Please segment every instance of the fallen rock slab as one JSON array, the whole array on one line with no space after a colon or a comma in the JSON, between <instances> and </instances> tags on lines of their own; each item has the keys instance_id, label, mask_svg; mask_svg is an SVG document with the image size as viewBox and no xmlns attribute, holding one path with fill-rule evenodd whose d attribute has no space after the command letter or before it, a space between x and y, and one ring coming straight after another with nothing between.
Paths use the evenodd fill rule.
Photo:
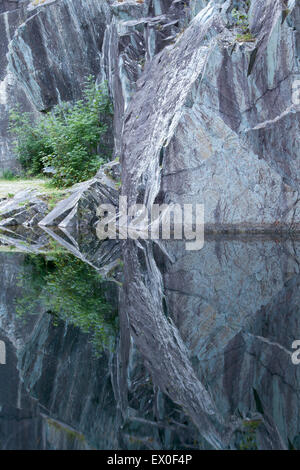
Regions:
<instances>
[{"instance_id":1,"label":"fallen rock slab","mask_svg":"<svg viewBox=\"0 0 300 470\"><path fill-rule=\"evenodd\" d=\"M44 227L53 227L57 226L64 229L68 228L74 230L80 227L88 227L94 226L98 219L97 214L97 209L100 204L108 204L117 205L119 192L118 189L118 182L114 179L119 173L119 162L113 162L104 165L94 178L82 183L76 184L71 190L71 195L67 198L59 202L56 207L39 222L39 226Z\"/></svg>"},{"instance_id":2,"label":"fallen rock slab","mask_svg":"<svg viewBox=\"0 0 300 470\"><path fill-rule=\"evenodd\" d=\"M19 192L12 198L6 199L0 202L0 226L4 227L22 225L29 227L37 225L40 220L44 217L47 211L47 204L39 198L40 194L37 190L24 190Z\"/></svg>"}]
</instances>

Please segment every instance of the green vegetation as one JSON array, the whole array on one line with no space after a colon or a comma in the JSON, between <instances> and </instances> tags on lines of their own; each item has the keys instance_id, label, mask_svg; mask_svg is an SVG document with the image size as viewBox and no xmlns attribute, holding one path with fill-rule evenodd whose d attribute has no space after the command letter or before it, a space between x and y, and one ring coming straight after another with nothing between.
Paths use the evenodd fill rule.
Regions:
<instances>
[{"instance_id":1,"label":"green vegetation","mask_svg":"<svg viewBox=\"0 0 300 470\"><path fill-rule=\"evenodd\" d=\"M256 435L257 430L261 423L261 420L257 419L258 420L254 420L244 421L243 426L244 426L243 437L241 441L239 446L240 450L257 450Z\"/></svg>"},{"instance_id":2,"label":"green vegetation","mask_svg":"<svg viewBox=\"0 0 300 470\"><path fill-rule=\"evenodd\" d=\"M117 330L117 318L115 308L106 300L102 278L92 267L68 253L57 251L48 256L36 255L27 255L25 268L18 284L25 292L23 296L17 300L17 314L23 317L28 313L38 313L42 310L46 311L53 316L55 325L61 320L80 328L82 332L91 334L91 341L97 354L101 353L105 348L112 347Z\"/></svg>"},{"instance_id":3,"label":"green vegetation","mask_svg":"<svg viewBox=\"0 0 300 470\"><path fill-rule=\"evenodd\" d=\"M35 189L41 194L41 198L46 201L50 201L56 199L63 198L67 193L67 189L60 189L53 187L53 184L49 178L35 177L26 178L21 176L17 177L11 180L0 178L0 198L9 198L13 196L20 191L32 189L31 190Z\"/></svg>"},{"instance_id":4,"label":"green vegetation","mask_svg":"<svg viewBox=\"0 0 300 470\"><path fill-rule=\"evenodd\" d=\"M78 432L77 431L72 429L68 426L61 423L53 419L47 417L47 421L48 425L54 428L59 432L60 432L72 441L76 440L82 442L80 443L85 443L85 438L83 434Z\"/></svg>"},{"instance_id":5,"label":"green vegetation","mask_svg":"<svg viewBox=\"0 0 300 470\"><path fill-rule=\"evenodd\" d=\"M12 181L16 179L16 177L14 173L10 170L5 170L2 172L1 179L8 181Z\"/></svg>"},{"instance_id":6,"label":"green vegetation","mask_svg":"<svg viewBox=\"0 0 300 470\"><path fill-rule=\"evenodd\" d=\"M245 31L248 30L249 26L248 20L248 16L247 14L240 11L236 8L234 8L231 13L235 23L237 25L243 30Z\"/></svg>"},{"instance_id":7,"label":"green vegetation","mask_svg":"<svg viewBox=\"0 0 300 470\"><path fill-rule=\"evenodd\" d=\"M241 12L238 8L234 8L231 13L233 20L235 25L238 26L241 31L241 33L236 35L236 40L239 42L255 42L255 38L252 35L249 29L248 10L249 12L250 4L250 0L246 0L244 6L245 10Z\"/></svg>"},{"instance_id":8,"label":"green vegetation","mask_svg":"<svg viewBox=\"0 0 300 470\"><path fill-rule=\"evenodd\" d=\"M32 116L28 113L23 113L18 110L12 110L10 117L10 130L15 138L15 151L22 166L27 175L37 175L42 174L44 169L50 167L54 169L52 180L53 185L61 188L70 186L75 183L86 180L93 176L104 161L109 158L109 150L101 140L107 130L107 124L100 122L112 117L112 107L108 95L107 88L104 84L98 88L93 79L89 77L84 88L83 99L70 104L65 102L54 107L51 112L41 116L36 122L32 122Z\"/></svg>"},{"instance_id":9,"label":"green vegetation","mask_svg":"<svg viewBox=\"0 0 300 470\"><path fill-rule=\"evenodd\" d=\"M255 39L250 32L248 33L243 34L239 34L236 36L236 40L239 42L255 42Z\"/></svg>"}]
</instances>

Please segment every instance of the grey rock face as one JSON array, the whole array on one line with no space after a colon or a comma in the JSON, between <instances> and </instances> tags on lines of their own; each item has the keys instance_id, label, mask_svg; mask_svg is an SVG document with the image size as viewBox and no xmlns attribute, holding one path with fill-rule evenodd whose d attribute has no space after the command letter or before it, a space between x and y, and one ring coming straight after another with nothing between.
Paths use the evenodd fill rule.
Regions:
<instances>
[{"instance_id":1,"label":"grey rock face","mask_svg":"<svg viewBox=\"0 0 300 470\"><path fill-rule=\"evenodd\" d=\"M0 226L5 227L23 225L29 227L36 225L43 218L47 211L47 204L38 197L39 193L35 190L25 190L17 193L13 198L5 200L0 203Z\"/></svg>"},{"instance_id":2,"label":"grey rock face","mask_svg":"<svg viewBox=\"0 0 300 470\"><path fill-rule=\"evenodd\" d=\"M70 101L81 97L84 83L89 75L97 76L101 69L101 51L105 27L110 21L110 10L107 2L59 0L55 2L46 2L44 6L35 6L29 2L20 2L18 10L0 12L0 33L1 37L0 56L0 109L1 113L0 124L0 170L10 169L19 169L12 147L12 138L8 133L9 118L9 111L18 104L23 111L31 111L34 117L38 117L38 111L48 110L54 105L63 100Z\"/></svg>"},{"instance_id":3,"label":"grey rock face","mask_svg":"<svg viewBox=\"0 0 300 470\"><path fill-rule=\"evenodd\" d=\"M4 0L1 2L0 9L0 13L17 9L19 5L19 0Z\"/></svg>"},{"instance_id":4,"label":"grey rock face","mask_svg":"<svg viewBox=\"0 0 300 470\"><path fill-rule=\"evenodd\" d=\"M117 181L113 178L118 178L119 172L119 165L116 161L105 165L99 170L95 178L76 185L72 187L70 196L66 199L57 204L57 206L39 222L39 226L58 226L61 228L75 231L80 227L93 227L98 219L97 214L97 210L100 204L111 204L117 207L118 201L118 196Z\"/></svg>"},{"instance_id":5,"label":"grey rock face","mask_svg":"<svg viewBox=\"0 0 300 470\"><path fill-rule=\"evenodd\" d=\"M12 138L8 131L9 121L9 111L19 103L23 110L34 112L34 108L28 99L21 85L8 67L8 61L6 55L8 51L8 46L16 30L25 20L28 14L24 8L10 9L9 5L16 6L17 2L4 2L5 9L0 12L0 174L5 170L9 169L14 170L18 168L18 164L15 157L12 146Z\"/></svg>"},{"instance_id":6,"label":"grey rock face","mask_svg":"<svg viewBox=\"0 0 300 470\"><path fill-rule=\"evenodd\" d=\"M139 81L137 90L128 107L123 134L123 171L124 193L129 194L131 203L142 199L150 205L157 195L166 202L204 204L206 228L218 229L299 229L298 181L299 167L299 111L292 101L293 80L298 71L296 37L292 24L298 13L298 6L291 3L290 20L282 21L282 3L253 1L249 25L256 38L256 43L236 43L236 30L229 30L218 5L212 2L201 11L178 40L155 57ZM258 22L253 18L267 17L268 21Z\"/></svg>"},{"instance_id":7,"label":"grey rock face","mask_svg":"<svg viewBox=\"0 0 300 470\"><path fill-rule=\"evenodd\" d=\"M9 52L10 75L25 89L25 95L38 110L47 110L61 100L70 100L80 96L83 82L88 73L97 74L99 82L107 78L115 109L114 127L115 155L122 157L124 193L128 193L132 203L143 198L148 205L158 195L166 202L185 203L204 203L206 227L211 229L270 230L294 230L299 228L298 180L299 168L299 111L292 101L293 83L299 72L298 43L299 5L291 0L287 11L281 1L271 2L252 1L249 13L249 27L256 41L252 43L238 43L228 15L234 6L242 7L240 2L192 2L189 9L176 2L127 2L102 3L62 0L35 7L31 5L10 13L17 15L15 34L6 34L4 43ZM4 76L3 86L5 90L10 77ZM2 20L8 22L8 13L4 13ZM189 19L196 15L189 26Z\"/></svg>"},{"instance_id":8,"label":"grey rock face","mask_svg":"<svg viewBox=\"0 0 300 470\"><path fill-rule=\"evenodd\" d=\"M20 26L9 45L9 53L8 58L11 69L17 78L23 85L29 97L39 111L48 109L61 100L69 100L80 97L83 84L88 75L97 75L100 67L100 54L105 27L109 20L110 11L106 2L95 2L90 0L82 2L77 0L73 1L63 0L49 4L44 7L31 10L31 17Z\"/></svg>"},{"instance_id":9,"label":"grey rock face","mask_svg":"<svg viewBox=\"0 0 300 470\"><path fill-rule=\"evenodd\" d=\"M256 407L253 388L257 391L269 421L273 423L273 438L276 434L274 425L282 437L286 446L297 438L299 430L298 402L299 398L299 370L291 362L291 344L299 336L300 326L298 321L299 273L299 242L265 240L253 237L252 240L234 239L206 240L204 248L196 254L191 255L186 252L182 243L167 243L165 248L167 253L164 281L168 310L188 349L190 357L200 379L208 384L216 403L226 416L237 411L246 416L255 415ZM265 441L260 443L261 448L275 448L278 443Z\"/></svg>"},{"instance_id":10,"label":"grey rock face","mask_svg":"<svg viewBox=\"0 0 300 470\"><path fill-rule=\"evenodd\" d=\"M3 80L2 86L7 112L19 102L23 110L38 111L46 111L62 100L80 99L84 82L88 75L93 74L100 82L107 80L114 103L115 113L114 135L115 141L115 155L120 157L120 140L125 109L135 89L135 83L145 67L145 63L166 46L175 40L176 34L187 24L188 10L182 3L168 0L137 2L132 0L123 2L68 0L58 0L40 3L26 2L19 9L8 17L6 12L1 20L12 29L7 35L7 28L3 27L3 52L1 59L5 61L5 69L7 65L6 53L8 52L9 69ZM3 143L2 148L3 167L7 167L5 160L10 143L8 135L7 146ZM4 122L0 127L1 132L6 135L7 115Z\"/></svg>"},{"instance_id":11,"label":"grey rock face","mask_svg":"<svg viewBox=\"0 0 300 470\"><path fill-rule=\"evenodd\" d=\"M125 116L122 143L123 194L129 196L129 203L144 202L149 208L154 201L185 203L204 203L206 228L214 230L299 230L299 210L297 178L298 172L293 170L299 159L299 143L296 139L299 119L299 114L292 100L292 75L298 72L296 38L293 29L282 17L282 3L254 1L250 18L269 18L264 22L249 22L257 41L249 44L236 42L237 31L228 29L226 9L233 6L232 2L210 2L194 19L178 40L154 57L137 83L137 90L128 106ZM148 247L129 244L124 247L125 278L122 300L122 311L127 313L135 342L143 353L156 382L176 403L183 403L201 433L213 446L220 447L225 445L230 429L223 427L217 403L203 385L203 375L196 378L190 366L188 355L177 332L164 317L162 279ZM289 136L296 145L285 145L285 162L294 178L289 180L270 144L268 157L249 137L256 126L275 125L274 139L280 139L284 132L281 123L290 118ZM263 443L264 448L285 448L284 443L271 416L266 415L264 422ZM213 335L220 334L220 338L234 334L223 308L224 326L216 325ZM155 342L160 352L159 360L152 356ZM291 3L291 15L296 14L297 6ZM173 376L185 378L174 385ZM196 298L191 301L191 313L195 310ZM278 91L286 79L287 88ZM231 286L223 286L227 296ZM211 322L220 321L212 315ZM137 305L142 305L137 316ZM182 287L180 275L177 284Z\"/></svg>"},{"instance_id":12,"label":"grey rock face","mask_svg":"<svg viewBox=\"0 0 300 470\"><path fill-rule=\"evenodd\" d=\"M138 3L132 0L127 0L123 2L111 2L112 20L106 29L102 53L103 61L103 68L100 73L100 77L108 80L114 104L114 117L115 155L121 157L122 153L121 146L121 138L123 126L124 114L129 103L136 90L136 82L151 59L167 45L175 41L176 36L187 23L188 11L182 3L168 0L148 1Z\"/></svg>"}]
</instances>

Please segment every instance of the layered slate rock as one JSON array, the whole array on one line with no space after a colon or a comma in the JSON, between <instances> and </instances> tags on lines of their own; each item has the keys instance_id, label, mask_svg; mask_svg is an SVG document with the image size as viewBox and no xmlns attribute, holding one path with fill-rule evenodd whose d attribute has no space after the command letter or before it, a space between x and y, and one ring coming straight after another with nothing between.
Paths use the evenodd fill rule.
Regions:
<instances>
[{"instance_id":1,"label":"layered slate rock","mask_svg":"<svg viewBox=\"0 0 300 470\"><path fill-rule=\"evenodd\" d=\"M100 204L110 204L114 206L118 206L118 187L116 178L119 176L118 162L112 162L103 166L99 171L95 177L83 183L79 183L72 187L70 196L66 199L58 203L56 207L44 218L38 224L43 227L52 226L58 226L61 228L75 231L81 227L93 227L98 220L97 211Z\"/></svg>"},{"instance_id":2,"label":"layered slate rock","mask_svg":"<svg viewBox=\"0 0 300 470\"><path fill-rule=\"evenodd\" d=\"M300 394L299 381L299 370L291 362L291 345L300 333L299 314L299 240L261 238L253 235L251 239L223 237L218 239L208 238L202 250L193 254L186 252L183 242L166 242L164 248L168 255L165 259L164 286L169 314L178 328L187 348L198 377L207 384L223 414L228 415L237 411L250 420L256 417L262 420L267 416L268 423L273 422L273 439L279 433L287 447L288 439L298 445L298 437L300 417L297 411ZM265 429L259 437L259 449L277 448ZM253 388L262 404L263 416L256 416L258 410Z\"/></svg>"},{"instance_id":3,"label":"layered slate rock","mask_svg":"<svg viewBox=\"0 0 300 470\"><path fill-rule=\"evenodd\" d=\"M19 0L2 0L0 7L0 13L1 13L17 9L19 5Z\"/></svg>"},{"instance_id":4,"label":"layered slate rock","mask_svg":"<svg viewBox=\"0 0 300 470\"><path fill-rule=\"evenodd\" d=\"M102 55L103 59L103 68L100 73L100 77L105 77L108 81L114 104L114 112L115 156L122 157L121 140L125 110L136 90L136 83L153 57L163 49L175 41L177 36L187 24L189 13L188 5L179 2L167 0L137 2L133 0L126 0L122 2L115 1L111 3L112 21L105 33Z\"/></svg>"},{"instance_id":5,"label":"layered slate rock","mask_svg":"<svg viewBox=\"0 0 300 470\"><path fill-rule=\"evenodd\" d=\"M19 192L12 198L5 200L0 203L0 226L5 227L23 225L29 227L36 225L45 215L47 211L47 205L39 196L41 195L35 190L25 190Z\"/></svg>"},{"instance_id":6,"label":"layered slate rock","mask_svg":"<svg viewBox=\"0 0 300 470\"><path fill-rule=\"evenodd\" d=\"M96 78L102 69L101 52L105 28L110 22L110 10L107 2L102 2L74 0L58 0L53 2L5 2L15 4L18 8L0 13L0 116L0 172L8 169L19 170L19 165L14 152L13 139L9 132L9 111L17 106L23 111L27 111L32 113L33 118L39 118L39 111L48 111L61 100L72 101L81 97L84 84L88 76L92 75ZM108 142L111 148L111 138L107 137ZM110 121L108 128L112 129Z\"/></svg>"},{"instance_id":7,"label":"layered slate rock","mask_svg":"<svg viewBox=\"0 0 300 470\"><path fill-rule=\"evenodd\" d=\"M123 2L87 0L50 0L46 1L20 2L18 10L0 15L0 20L3 24L3 53L0 60L4 61L2 69L3 73L1 89L5 103L5 122L0 123L0 131L7 139L0 146L3 168L9 168L8 153L13 165L13 153L10 148L11 140L7 134L8 111L19 102L22 110L33 111L38 118L38 111L46 111L62 100L71 101L82 96L83 85L87 77L92 74L101 82L107 80L114 105L114 127L115 155L120 157L120 140L123 124L124 112L135 90L135 83L143 71L147 62L167 45L175 41L176 36L187 23L189 10L184 3L168 0L137 2L133 0L127 0ZM108 139L111 148L113 142ZM5 72L8 61L10 65Z\"/></svg>"},{"instance_id":8,"label":"layered slate rock","mask_svg":"<svg viewBox=\"0 0 300 470\"><path fill-rule=\"evenodd\" d=\"M249 13L249 28L256 41L247 43L236 41L238 30L233 27L230 13L233 7L243 7L240 1L193 1L188 9L179 2L166 1L138 3L134 1L100 3L62 0L53 2L32 2L19 10L3 13L3 31L7 29L6 24L15 24L14 29L4 37L5 51L9 48L10 75L3 78L3 100L7 102L9 77L17 81L25 92L25 97L39 110L47 110L61 100L70 100L80 97L84 80L89 73L97 74L99 82L107 79L115 107L114 128L115 153L123 162L125 194L137 188L137 194L130 196L132 203L144 196L147 203L152 202L159 193L164 202L196 202L205 204L206 227L215 230L298 230L299 112L292 99L293 85L299 71L299 5L293 0L285 7L282 2L252 0Z\"/></svg>"},{"instance_id":9,"label":"layered slate rock","mask_svg":"<svg viewBox=\"0 0 300 470\"><path fill-rule=\"evenodd\" d=\"M15 156L12 141L12 137L9 132L9 113L12 108L19 104L23 110L29 111L34 113L34 108L26 95L22 86L9 68L7 56L8 46L17 29L26 19L29 14L24 7L26 3L6 1L1 3L0 18L0 174L5 170L16 170L19 166Z\"/></svg>"},{"instance_id":10,"label":"layered slate rock","mask_svg":"<svg viewBox=\"0 0 300 470\"><path fill-rule=\"evenodd\" d=\"M21 225L13 226L1 227L0 234L0 246L14 248L23 253L44 253L51 248L52 238L47 235L44 231L36 226L28 227Z\"/></svg>"},{"instance_id":11,"label":"layered slate rock","mask_svg":"<svg viewBox=\"0 0 300 470\"><path fill-rule=\"evenodd\" d=\"M8 57L11 70L25 89L27 94L32 102L39 111L46 110L62 100L68 101L80 97L83 85L89 75L98 75L100 67L100 53L105 29L110 17L110 11L106 1L100 2L89 0L83 2L78 0L72 1L64 0L48 3L43 7L29 8L31 15L17 30L9 46L9 53Z\"/></svg>"},{"instance_id":12,"label":"layered slate rock","mask_svg":"<svg viewBox=\"0 0 300 470\"><path fill-rule=\"evenodd\" d=\"M231 28L225 14L234 5L229 2L210 2L194 19L178 40L155 57L138 82L137 90L127 109L123 137L123 190L132 203L142 199L150 205L157 196L165 202L204 204L206 228L216 230L298 230L300 221L298 184L299 166L299 111L293 101L293 80L299 71L298 62L297 35L294 29L299 13L299 5L292 1L287 16L281 2L267 2L253 1L249 14L251 31L256 40L250 43L236 42L237 31ZM262 17L268 20L261 22Z\"/></svg>"},{"instance_id":13,"label":"layered slate rock","mask_svg":"<svg viewBox=\"0 0 300 470\"><path fill-rule=\"evenodd\" d=\"M216 231L229 230L237 231L298 230L300 221L298 187L295 180L288 179L276 161L276 152L266 157L261 149L257 149L246 131L268 121L280 124L281 117L290 114L289 134L297 149L294 156L292 144L285 147L287 165L291 168L299 162L299 143L296 138L299 121L299 113L292 100L292 75L298 72L297 53L297 36L284 14L285 8L281 2L252 1L250 28L256 39L248 43L236 41L238 31L228 23L228 13L238 2L212 1L202 9L174 44L167 47L153 58L138 81L136 91L126 109L122 139L122 194L128 196L130 205L143 202L150 207L153 202L193 203L204 204L206 227ZM125 269L121 308L122 314L128 317L134 339L143 355L156 383L174 401L185 408L202 435L213 447L223 448L229 445L233 432L241 425L231 416L224 424L224 417L213 394L206 388L206 377L196 373L182 337L166 313L163 277L155 261L151 246L127 241L123 250ZM260 437L262 448L285 448L287 439L283 440L272 417L266 412ZM243 320L243 312L238 312L236 328L227 330L226 321L215 317L208 307L207 317L208 325L222 340L230 342ZM298 5L290 1L288 16L297 15ZM284 351L281 364L287 364L291 357ZM281 100L279 90L285 80L287 86ZM276 139L280 140L284 130L278 125ZM186 285L193 281L193 273L188 273ZM266 345L268 361L273 353ZM263 301L267 303L270 298L267 294ZM154 350L159 350L159 358L155 355ZM208 269L219 268L208 264Z\"/></svg>"}]
</instances>

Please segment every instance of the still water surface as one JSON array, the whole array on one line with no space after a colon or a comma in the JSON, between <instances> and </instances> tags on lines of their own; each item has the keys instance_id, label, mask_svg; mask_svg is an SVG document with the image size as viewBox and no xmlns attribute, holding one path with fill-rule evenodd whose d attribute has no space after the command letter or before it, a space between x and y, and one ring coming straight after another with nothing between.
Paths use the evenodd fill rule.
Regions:
<instances>
[{"instance_id":1,"label":"still water surface","mask_svg":"<svg viewBox=\"0 0 300 470\"><path fill-rule=\"evenodd\" d=\"M72 250L77 256L64 249L55 249L43 255L4 251L0 253L0 340L6 344L6 365L0 365L0 449L174 449L231 448L237 449L300 448L300 365L293 365L291 358L293 341L300 338L300 242L296 240L279 240L263 238L208 238L200 252L186 252L184 242L169 242L160 247L130 242L127 247L108 245L100 247L91 237L86 237Z\"/></svg>"}]
</instances>

